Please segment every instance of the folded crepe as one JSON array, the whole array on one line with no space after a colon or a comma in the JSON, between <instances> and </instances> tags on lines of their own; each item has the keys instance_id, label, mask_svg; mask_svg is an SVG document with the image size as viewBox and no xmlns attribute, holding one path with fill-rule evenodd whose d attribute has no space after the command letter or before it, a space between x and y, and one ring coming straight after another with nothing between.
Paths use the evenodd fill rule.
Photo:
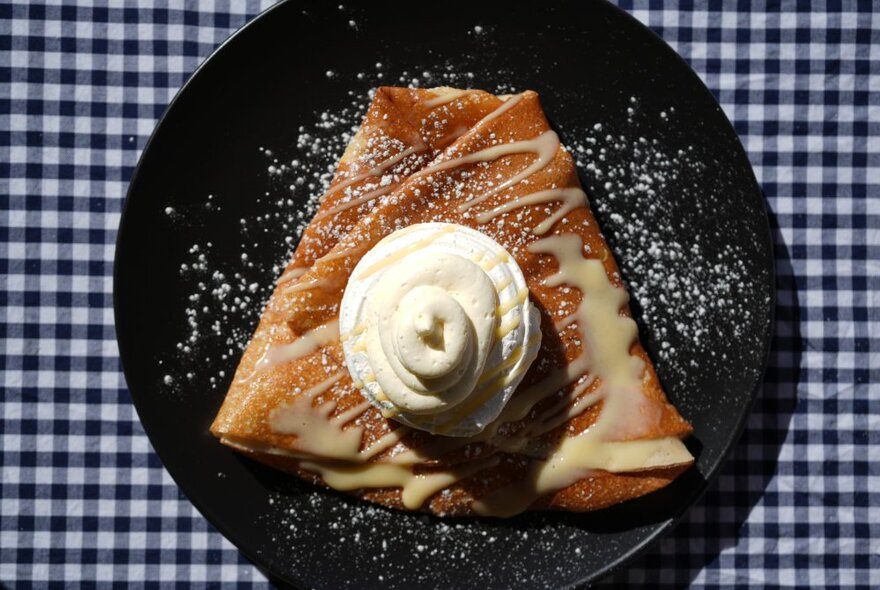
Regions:
<instances>
[{"instance_id":1,"label":"folded crepe","mask_svg":"<svg viewBox=\"0 0 880 590\"><path fill-rule=\"evenodd\" d=\"M596 510L664 487L691 465L694 460L681 441L693 430L667 400L629 314L628 299L615 262L580 188L573 159L551 130L534 91L501 98L478 90L380 88L339 166L334 179L270 299L211 429L221 442L257 460L314 482L390 507L449 515L509 516L529 509ZM452 223L478 230L505 248L523 271L532 303L541 311L541 344L537 357L500 415L479 434L466 437L445 436L402 425L366 401L346 367L338 322L342 294L357 263L379 241L399 229L430 221ZM462 403L460 420L480 401Z\"/></svg>"}]
</instances>

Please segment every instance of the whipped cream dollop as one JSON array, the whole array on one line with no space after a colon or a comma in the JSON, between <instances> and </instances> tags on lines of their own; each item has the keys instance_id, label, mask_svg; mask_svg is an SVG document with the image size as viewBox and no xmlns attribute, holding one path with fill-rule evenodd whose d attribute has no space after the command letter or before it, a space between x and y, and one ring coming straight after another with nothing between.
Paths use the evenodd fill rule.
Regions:
<instances>
[{"instance_id":1,"label":"whipped cream dollop","mask_svg":"<svg viewBox=\"0 0 880 590\"><path fill-rule=\"evenodd\" d=\"M340 330L347 367L355 383L367 399L386 416L413 427L447 436L470 436L483 430L502 410L536 356L541 336L539 312L529 301L527 284L517 264L501 245L480 232L459 225L444 223L416 224L388 235L364 256L353 271L341 303Z\"/></svg>"}]
</instances>

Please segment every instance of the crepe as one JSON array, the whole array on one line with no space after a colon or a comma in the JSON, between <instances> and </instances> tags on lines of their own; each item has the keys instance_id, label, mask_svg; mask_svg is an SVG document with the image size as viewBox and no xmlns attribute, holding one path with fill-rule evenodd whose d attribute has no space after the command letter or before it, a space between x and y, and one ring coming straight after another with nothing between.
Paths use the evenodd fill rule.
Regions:
<instances>
[{"instance_id":1,"label":"crepe","mask_svg":"<svg viewBox=\"0 0 880 590\"><path fill-rule=\"evenodd\" d=\"M456 516L477 514L503 517L532 509L595 510L654 491L668 484L694 462L682 441L692 428L668 402L628 313L627 296L614 260L580 188L573 160L550 128L534 91L501 98L479 91L380 88L336 175L335 179L266 308L210 431L222 442L262 462L312 481L386 506ZM396 230L425 222L448 222L470 227L491 237L510 253L525 275L531 300L541 311L542 342L538 356L499 418L479 434L465 439L436 435L400 425L365 401L346 369L338 332L339 305L348 279L359 260L375 244Z\"/></svg>"}]
</instances>

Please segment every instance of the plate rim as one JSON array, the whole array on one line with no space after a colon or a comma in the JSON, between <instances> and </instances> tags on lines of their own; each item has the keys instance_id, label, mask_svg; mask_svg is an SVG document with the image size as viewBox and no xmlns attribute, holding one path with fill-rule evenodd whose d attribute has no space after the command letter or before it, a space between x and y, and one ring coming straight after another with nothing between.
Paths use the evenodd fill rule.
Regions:
<instances>
[{"instance_id":1,"label":"plate rim","mask_svg":"<svg viewBox=\"0 0 880 590\"><path fill-rule=\"evenodd\" d=\"M756 372L746 403L732 430L732 436L716 461L711 464L703 484L677 513L658 524L641 542L631 547L599 569L595 569L561 588L576 588L604 579L621 570L643 555L679 524L682 519L716 482L737 446L762 388L770 360L775 332L777 305L777 279L775 243L766 197L756 175L742 140L715 96L689 63L657 33L626 10L607 0L591 0L624 18L658 42L662 51L675 60L686 74L716 107L728 133L737 140L732 157L741 159L750 173L746 180L753 188L752 194L763 215L768 256L767 278L769 311L762 339L760 371ZM205 57L187 78L166 106L145 143L130 177L121 210L114 248L112 299L115 337L126 387L142 428L163 468L194 508L262 573L273 583L283 582L298 588L308 588L307 580L273 571L261 556L245 544L225 525L224 519L204 503L200 494L192 494L189 487L167 468L154 443L154 429L147 426L140 417L144 398L133 394L123 355L123 340L127 338L128 329L120 329L121 308L119 259L120 247L126 236L125 227L132 224L131 202L145 159L157 136L165 127L169 115L181 98L200 76L205 68L220 55L230 50L230 46L251 27L272 16L273 12L297 0L282 0L260 12L239 27Z\"/></svg>"}]
</instances>

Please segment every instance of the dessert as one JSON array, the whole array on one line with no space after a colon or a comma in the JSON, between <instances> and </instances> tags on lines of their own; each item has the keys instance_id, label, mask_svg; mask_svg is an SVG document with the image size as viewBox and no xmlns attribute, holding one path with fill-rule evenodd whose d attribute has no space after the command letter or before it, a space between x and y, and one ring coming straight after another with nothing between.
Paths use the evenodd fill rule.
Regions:
<instances>
[{"instance_id":1,"label":"dessert","mask_svg":"<svg viewBox=\"0 0 880 590\"><path fill-rule=\"evenodd\" d=\"M340 325L343 349L350 375L365 397L387 417L427 432L449 436L470 436L478 434L499 415L538 353L541 337L540 314L530 302L525 278L514 260L500 245L481 233L459 225L435 222L412 225L383 239L362 258L349 279L341 304Z\"/></svg>"},{"instance_id":2,"label":"dessert","mask_svg":"<svg viewBox=\"0 0 880 590\"><path fill-rule=\"evenodd\" d=\"M627 307L628 295L578 182L574 162L548 124L534 91L500 98L480 91L379 88L362 126L346 152L332 184L269 301L211 430L223 443L258 460L315 482L391 507L450 515L508 516L530 509L594 510L651 492L669 483L694 461L681 441L692 428L667 401Z\"/></svg>"}]
</instances>

